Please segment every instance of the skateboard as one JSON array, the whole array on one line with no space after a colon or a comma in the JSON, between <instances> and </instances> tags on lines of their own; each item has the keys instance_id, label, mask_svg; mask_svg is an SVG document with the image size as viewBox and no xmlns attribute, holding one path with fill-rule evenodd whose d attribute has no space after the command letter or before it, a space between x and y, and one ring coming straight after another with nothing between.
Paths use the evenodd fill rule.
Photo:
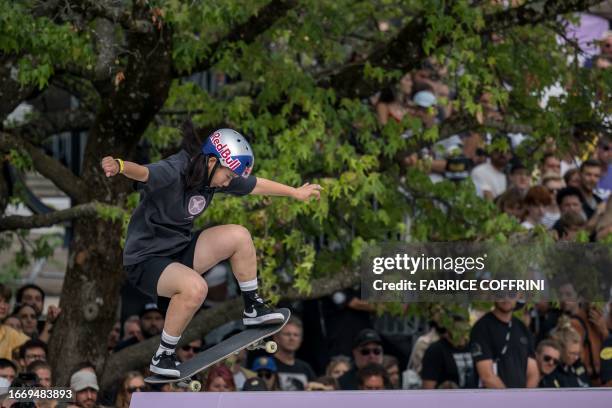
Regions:
<instances>
[{"instance_id":1,"label":"skateboard","mask_svg":"<svg viewBox=\"0 0 612 408\"><path fill-rule=\"evenodd\" d=\"M168 383L178 383L179 386L188 387L192 391L198 392L201 388L201 383L196 380L191 380L192 376L228 357L239 352L245 348L249 350L262 349L271 354L275 353L277 349L277 344L273 341L264 341L265 338L279 332L286 324L290 317L291 313L289 309L283 308L277 310L284 315L284 319L283 323L260 326L253 328L248 328L234 335L206 350L199 353L191 359L177 366L180 372L180 377L175 378L159 375L154 375L146 378L145 382L153 384Z\"/></svg>"}]
</instances>

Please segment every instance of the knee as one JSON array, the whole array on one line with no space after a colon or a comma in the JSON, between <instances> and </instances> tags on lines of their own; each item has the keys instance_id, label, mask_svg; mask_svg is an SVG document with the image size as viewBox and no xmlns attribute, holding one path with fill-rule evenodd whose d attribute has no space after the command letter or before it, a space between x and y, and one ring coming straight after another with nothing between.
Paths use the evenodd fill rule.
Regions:
<instances>
[{"instance_id":1,"label":"knee","mask_svg":"<svg viewBox=\"0 0 612 408\"><path fill-rule=\"evenodd\" d=\"M247 244L249 245L253 245L252 237L248 229L240 225L230 225L230 234L235 242L239 245L243 245Z\"/></svg>"},{"instance_id":2,"label":"knee","mask_svg":"<svg viewBox=\"0 0 612 408\"><path fill-rule=\"evenodd\" d=\"M208 290L208 286L204 279L198 276L191 279L186 280L186 284L181 293L186 302L192 307L197 308L201 306L205 299L207 295Z\"/></svg>"}]
</instances>

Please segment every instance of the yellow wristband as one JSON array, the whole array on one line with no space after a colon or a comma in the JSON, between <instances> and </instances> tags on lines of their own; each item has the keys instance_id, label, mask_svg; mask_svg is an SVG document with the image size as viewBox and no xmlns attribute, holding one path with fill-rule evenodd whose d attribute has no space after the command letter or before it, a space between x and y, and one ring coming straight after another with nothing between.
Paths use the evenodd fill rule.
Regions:
<instances>
[{"instance_id":1,"label":"yellow wristband","mask_svg":"<svg viewBox=\"0 0 612 408\"><path fill-rule=\"evenodd\" d=\"M124 161L121 159L114 159L118 162L119 166L119 173L123 173L124 169Z\"/></svg>"}]
</instances>

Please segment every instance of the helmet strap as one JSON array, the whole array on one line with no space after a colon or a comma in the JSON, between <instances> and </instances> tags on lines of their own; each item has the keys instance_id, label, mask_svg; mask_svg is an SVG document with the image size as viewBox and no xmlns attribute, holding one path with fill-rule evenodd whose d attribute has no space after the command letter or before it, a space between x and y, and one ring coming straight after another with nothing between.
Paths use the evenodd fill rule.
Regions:
<instances>
[{"instance_id":1,"label":"helmet strap","mask_svg":"<svg viewBox=\"0 0 612 408\"><path fill-rule=\"evenodd\" d=\"M207 186L210 187L214 175L216 171L220 166L220 162L219 158L216 158L216 162L211 171L207 182ZM206 165L208 169L208 162L209 158L207 155L207 160Z\"/></svg>"}]
</instances>

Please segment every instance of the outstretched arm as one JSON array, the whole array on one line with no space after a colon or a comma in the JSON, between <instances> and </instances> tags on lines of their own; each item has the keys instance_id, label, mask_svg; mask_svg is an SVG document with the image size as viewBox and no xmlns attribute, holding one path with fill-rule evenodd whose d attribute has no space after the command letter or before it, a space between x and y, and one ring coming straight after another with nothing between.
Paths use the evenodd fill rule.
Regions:
<instances>
[{"instance_id":1,"label":"outstretched arm","mask_svg":"<svg viewBox=\"0 0 612 408\"><path fill-rule=\"evenodd\" d=\"M312 197L320 198L320 192L322 189L321 185L306 183L304 185L298 188L291 187L268 179L257 177L257 182L251 194L260 195L285 196L294 198L303 201L305 201Z\"/></svg>"},{"instance_id":2,"label":"outstretched arm","mask_svg":"<svg viewBox=\"0 0 612 408\"><path fill-rule=\"evenodd\" d=\"M130 179L146 183L149 177L149 170L147 167L128 161L123 161L123 168L121 172L119 161L108 155L102 159L101 165L107 177L111 177L120 173Z\"/></svg>"}]
</instances>

